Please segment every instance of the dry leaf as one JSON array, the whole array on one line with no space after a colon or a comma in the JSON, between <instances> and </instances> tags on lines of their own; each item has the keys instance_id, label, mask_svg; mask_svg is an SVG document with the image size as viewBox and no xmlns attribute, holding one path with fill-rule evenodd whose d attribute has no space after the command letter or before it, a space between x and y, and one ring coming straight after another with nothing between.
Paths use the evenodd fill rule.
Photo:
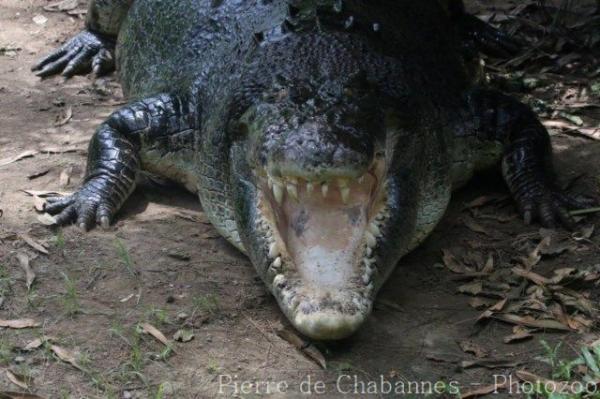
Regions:
<instances>
[{"instance_id":1,"label":"dry leaf","mask_svg":"<svg viewBox=\"0 0 600 399\"><path fill-rule=\"evenodd\" d=\"M182 330L178 330L174 335L173 338L175 341L184 342L188 342L192 340L195 336L191 331L184 329L180 329Z\"/></svg>"},{"instance_id":2,"label":"dry leaf","mask_svg":"<svg viewBox=\"0 0 600 399\"><path fill-rule=\"evenodd\" d=\"M467 391L462 391L460 398L465 399L471 398L493 394L497 394L501 390L506 389L508 382L505 382L501 384L493 384L484 386Z\"/></svg>"},{"instance_id":3,"label":"dry leaf","mask_svg":"<svg viewBox=\"0 0 600 399\"><path fill-rule=\"evenodd\" d=\"M563 393L572 392L569 387L569 383L553 381L529 372L522 370L517 370L515 373L518 378L526 382L531 383L535 385L539 383L545 386L550 387L550 392L559 392Z\"/></svg>"},{"instance_id":4,"label":"dry leaf","mask_svg":"<svg viewBox=\"0 0 600 399\"><path fill-rule=\"evenodd\" d=\"M0 319L0 327L18 329L38 327L42 324L32 319L24 319L4 320Z\"/></svg>"},{"instance_id":5,"label":"dry leaf","mask_svg":"<svg viewBox=\"0 0 600 399\"><path fill-rule=\"evenodd\" d=\"M5 391L0 391L0 399L46 399L42 397L34 394Z\"/></svg>"},{"instance_id":6,"label":"dry leaf","mask_svg":"<svg viewBox=\"0 0 600 399\"><path fill-rule=\"evenodd\" d=\"M71 352L66 349L61 347L57 345L51 345L50 350L56 354L59 359L65 362L70 364L74 367L80 370L86 372L85 368L80 365L77 360L76 356Z\"/></svg>"},{"instance_id":7,"label":"dry leaf","mask_svg":"<svg viewBox=\"0 0 600 399\"><path fill-rule=\"evenodd\" d=\"M160 342L166 346L170 346L169 341L164 334L155 327L148 323L142 323L140 326L143 332L152 336Z\"/></svg>"},{"instance_id":8,"label":"dry leaf","mask_svg":"<svg viewBox=\"0 0 600 399\"><path fill-rule=\"evenodd\" d=\"M587 227L583 228L579 231L572 233L571 237L576 241L580 241L589 240L592 236L595 230L595 225L592 225Z\"/></svg>"},{"instance_id":9,"label":"dry leaf","mask_svg":"<svg viewBox=\"0 0 600 399\"><path fill-rule=\"evenodd\" d=\"M37 196L45 198L45 197L49 197L66 196L72 194L68 192L61 192L46 190L19 190L31 196Z\"/></svg>"},{"instance_id":10,"label":"dry leaf","mask_svg":"<svg viewBox=\"0 0 600 399\"><path fill-rule=\"evenodd\" d=\"M44 254L48 254L49 253L47 249L41 244L37 242L31 237L27 234L23 233L20 233L19 236L24 241L33 248L38 251Z\"/></svg>"},{"instance_id":11,"label":"dry leaf","mask_svg":"<svg viewBox=\"0 0 600 399\"><path fill-rule=\"evenodd\" d=\"M44 5L44 10L52 12L63 11L67 11L75 9L78 5L79 4L79 0L63 0L55 2L54 2L45 6Z\"/></svg>"},{"instance_id":12,"label":"dry leaf","mask_svg":"<svg viewBox=\"0 0 600 399\"><path fill-rule=\"evenodd\" d=\"M498 202L504 200L508 198L508 196L495 194L496 195L485 195L481 196L466 204L465 205L464 209L476 208L481 207L490 203Z\"/></svg>"},{"instance_id":13,"label":"dry leaf","mask_svg":"<svg viewBox=\"0 0 600 399\"><path fill-rule=\"evenodd\" d=\"M464 223L467 228L474 232L486 235L486 236L490 236L489 232L482 226L476 222L471 218L464 218Z\"/></svg>"},{"instance_id":14,"label":"dry leaf","mask_svg":"<svg viewBox=\"0 0 600 399\"><path fill-rule=\"evenodd\" d=\"M475 296L478 295L483 292L483 282L481 281L477 281L471 283L465 284L458 287L458 292Z\"/></svg>"},{"instance_id":15,"label":"dry leaf","mask_svg":"<svg viewBox=\"0 0 600 399\"><path fill-rule=\"evenodd\" d=\"M20 252L16 255L21 267L24 271L26 276L26 286L29 291L31 287L36 276L32 269L31 269L29 261L29 257L25 254Z\"/></svg>"},{"instance_id":16,"label":"dry leaf","mask_svg":"<svg viewBox=\"0 0 600 399\"><path fill-rule=\"evenodd\" d=\"M36 195L34 195L33 198L34 204L34 208L39 212L43 212L45 208L46 202L46 200Z\"/></svg>"},{"instance_id":17,"label":"dry leaf","mask_svg":"<svg viewBox=\"0 0 600 399\"><path fill-rule=\"evenodd\" d=\"M495 303L489 310L491 311L498 312L502 311L509 299L505 298Z\"/></svg>"},{"instance_id":18,"label":"dry leaf","mask_svg":"<svg viewBox=\"0 0 600 399\"><path fill-rule=\"evenodd\" d=\"M322 369L326 369L326 362L325 358L319 349L309 342L306 341L299 336L293 331L287 328L281 328L276 331L278 336L292 345L298 350L302 352L306 356L318 364Z\"/></svg>"},{"instance_id":19,"label":"dry leaf","mask_svg":"<svg viewBox=\"0 0 600 399\"><path fill-rule=\"evenodd\" d=\"M513 334L504 337L503 341L507 344L528 339L533 337L532 332L536 331L534 330L530 330L522 326L518 325L513 327Z\"/></svg>"},{"instance_id":20,"label":"dry leaf","mask_svg":"<svg viewBox=\"0 0 600 399\"><path fill-rule=\"evenodd\" d=\"M545 237L528 256L527 258L523 258L522 261L523 265L527 270L531 270L534 266L538 264L542 257L541 252L542 247L546 246L551 242L551 237Z\"/></svg>"},{"instance_id":21,"label":"dry leaf","mask_svg":"<svg viewBox=\"0 0 600 399\"><path fill-rule=\"evenodd\" d=\"M42 224L48 226L53 226L57 224L55 217L47 213L43 213L45 214L39 215L37 216L37 220Z\"/></svg>"},{"instance_id":22,"label":"dry leaf","mask_svg":"<svg viewBox=\"0 0 600 399\"><path fill-rule=\"evenodd\" d=\"M208 231L210 232L202 233L200 236L201 239L215 239L220 237L222 236L218 233L214 231Z\"/></svg>"},{"instance_id":23,"label":"dry leaf","mask_svg":"<svg viewBox=\"0 0 600 399\"><path fill-rule=\"evenodd\" d=\"M485 274L490 274L493 272L494 268L494 258L492 254L490 254L481 272Z\"/></svg>"},{"instance_id":24,"label":"dry leaf","mask_svg":"<svg viewBox=\"0 0 600 399\"><path fill-rule=\"evenodd\" d=\"M467 269L464 264L460 263L456 258L450 251L446 249L442 249L443 257L443 262L446 267L451 271L458 274L462 274L466 273L471 270Z\"/></svg>"},{"instance_id":25,"label":"dry leaf","mask_svg":"<svg viewBox=\"0 0 600 399\"><path fill-rule=\"evenodd\" d=\"M72 107L70 105L65 111L65 113L63 117L58 120L57 121L54 125L54 126L59 127L57 126L62 126L68 123L71 119L73 115Z\"/></svg>"},{"instance_id":26,"label":"dry leaf","mask_svg":"<svg viewBox=\"0 0 600 399\"><path fill-rule=\"evenodd\" d=\"M484 367L489 369L500 368L506 368L515 367L519 365L519 361L515 360L507 359L480 359L476 360L466 360L461 362L460 364L463 369L471 368L476 367Z\"/></svg>"},{"instance_id":27,"label":"dry leaf","mask_svg":"<svg viewBox=\"0 0 600 399\"><path fill-rule=\"evenodd\" d=\"M27 178L30 180L41 177L47 174L50 170L51 169L44 169L44 170L27 175Z\"/></svg>"},{"instance_id":28,"label":"dry leaf","mask_svg":"<svg viewBox=\"0 0 600 399\"><path fill-rule=\"evenodd\" d=\"M0 166L4 166L14 162L16 162L23 159L35 156L38 152L39 151L31 150L27 150L13 157L0 160Z\"/></svg>"},{"instance_id":29,"label":"dry leaf","mask_svg":"<svg viewBox=\"0 0 600 399\"><path fill-rule=\"evenodd\" d=\"M494 318L508 323L520 325L533 328L546 329L558 330L565 331L570 331L569 327L555 320L547 319L536 319L531 316L520 316L515 314L505 313L499 313L492 316Z\"/></svg>"},{"instance_id":30,"label":"dry leaf","mask_svg":"<svg viewBox=\"0 0 600 399\"><path fill-rule=\"evenodd\" d=\"M71 177L73 170L73 166L69 166L61 171L59 179L59 183L61 187L65 187L69 185Z\"/></svg>"},{"instance_id":31,"label":"dry leaf","mask_svg":"<svg viewBox=\"0 0 600 399\"><path fill-rule=\"evenodd\" d=\"M496 313L502 311L509 299L505 298L501 300L497 302L496 302L486 310L476 319L476 323L478 323L483 320L486 320L493 316Z\"/></svg>"},{"instance_id":32,"label":"dry leaf","mask_svg":"<svg viewBox=\"0 0 600 399\"><path fill-rule=\"evenodd\" d=\"M525 278L531 281L535 284L541 286L545 286L552 281L538 274L518 267L515 267L511 269L514 274L521 277Z\"/></svg>"},{"instance_id":33,"label":"dry leaf","mask_svg":"<svg viewBox=\"0 0 600 399\"><path fill-rule=\"evenodd\" d=\"M27 378L29 377L23 375L17 374L10 370L6 370L6 375L9 380L9 381L23 389L29 389L28 382L29 381L30 383L31 378Z\"/></svg>"},{"instance_id":34,"label":"dry leaf","mask_svg":"<svg viewBox=\"0 0 600 399\"><path fill-rule=\"evenodd\" d=\"M474 355L475 357L480 358L484 358L488 356L489 352L478 344L470 340L460 341L459 344L460 348L466 353L470 353Z\"/></svg>"},{"instance_id":35,"label":"dry leaf","mask_svg":"<svg viewBox=\"0 0 600 399\"><path fill-rule=\"evenodd\" d=\"M42 336L44 337L34 339L34 340L25 345L22 349L24 351L32 351L32 350L40 348L44 343L50 341L51 339L50 337Z\"/></svg>"},{"instance_id":36,"label":"dry leaf","mask_svg":"<svg viewBox=\"0 0 600 399\"><path fill-rule=\"evenodd\" d=\"M69 146L63 146L61 147L45 147L40 149L39 152L45 154L58 154L71 153L76 152L81 150L82 149L73 146L67 147Z\"/></svg>"},{"instance_id":37,"label":"dry leaf","mask_svg":"<svg viewBox=\"0 0 600 399\"><path fill-rule=\"evenodd\" d=\"M469 305L475 309L479 310L488 308L495 303L495 301L491 299L476 297L469 299Z\"/></svg>"}]
</instances>

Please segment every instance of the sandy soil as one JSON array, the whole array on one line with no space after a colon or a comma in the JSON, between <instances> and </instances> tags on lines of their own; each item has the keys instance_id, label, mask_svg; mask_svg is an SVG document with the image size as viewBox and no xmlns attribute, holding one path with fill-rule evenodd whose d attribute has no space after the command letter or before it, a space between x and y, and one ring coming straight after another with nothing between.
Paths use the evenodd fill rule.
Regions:
<instances>
[{"instance_id":1,"label":"sandy soil","mask_svg":"<svg viewBox=\"0 0 600 399\"><path fill-rule=\"evenodd\" d=\"M47 398L204 398L219 395L220 382L231 382L222 389L223 397L235 396L233 383L254 382L252 393L236 395L244 397L304 397L309 384L314 393L320 380L326 385L322 397L340 397L344 391L355 397L366 397L353 381L459 381L464 392L494 382L494 376L508 376L520 368L546 374L546 365L535 358L544 352L539 341L562 342L566 357L583 341L593 339L598 331L557 333L538 331L533 339L505 345L502 338L510 334L513 326L496 321L475 324L481 312L468 304L472 298L456 292L465 281L442 265L442 248L486 258L492 253L496 268L508 270L539 241L538 226L523 226L509 201L484 205L483 213L503 216L492 219L477 218L478 229L468 222L473 218L463 205L485 194L507 194L498 174L482 176L456 194L447 216L427 242L403 260L379 296L378 304L365 327L349 340L333 344L316 344L328 362L326 371L275 333L286 322L247 259L225 242L207 222L195 197L178 189L147 183L136 191L110 231L94 230L86 234L73 227L51 229L39 224L31 197L21 190L45 190L67 192L75 190L84 173L87 142L95 127L123 101L114 76L94 81L87 77L76 77L64 83L60 77L41 81L28 71L33 61L81 29L82 20L63 13L46 12L41 8L49 2L38 0L0 0L0 67L0 160L31 150L39 151L34 156L0 167L0 319L32 318L42 324L38 328L0 329L0 391L25 391L10 381L7 370L30 377L28 391ZM553 132L558 169L563 182L579 176L574 187L598 195L600 142ZM600 264L600 233L586 242L576 242L560 256L544 257L535 271L549 276L551 270L570 266L584 268ZM170 339L180 328L194 332L194 340L174 343L171 354L155 338L139 331L141 323L151 323ZM506 359L497 368L461 367L461 362L478 359L458 345L470 340L487 352L485 359ZM27 254L36 277L29 291L17 254ZM53 344L74 355L79 369L59 358ZM21 350L28 342L43 336L52 337L49 342L31 351ZM44 245L47 255L24 242L23 234ZM600 217L591 215L581 222L581 227L599 223ZM286 382L288 394L277 394L278 387L268 382ZM48 19L42 25L33 21L39 14ZM63 123L70 109L73 117Z\"/></svg>"}]
</instances>

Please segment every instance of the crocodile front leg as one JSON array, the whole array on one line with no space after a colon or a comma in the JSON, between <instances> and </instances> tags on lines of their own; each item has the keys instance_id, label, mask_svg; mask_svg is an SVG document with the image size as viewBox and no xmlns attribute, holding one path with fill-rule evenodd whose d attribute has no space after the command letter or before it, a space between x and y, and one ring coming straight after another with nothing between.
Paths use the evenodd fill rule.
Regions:
<instances>
[{"instance_id":1,"label":"crocodile front leg","mask_svg":"<svg viewBox=\"0 0 600 399\"><path fill-rule=\"evenodd\" d=\"M133 0L91 0L89 6L86 21L86 28L57 49L37 62L32 69L39 77L46 77L62 72L62 76L69 77L92 70L95 75L107 73L115 69L114 52L116 39L121 25Z\"/></svg>"},{"instance_id":2,"label":"crocodile front leg","mask_svg":"<svg viewBox=\"0 0 600 399\"><path fill-rule=\"evenodd\" d=\"M529 107L510 97L492 90L476 89L469 94L468 101L476 121L475 126L478 138L484 140L492 140L502 143L504 150L502 161L502 170L504 178L527 225L535 218L548 227L554 227L559 223L568 228L573 228L574 222L568 211L569 208L583 208L595 205L595 200L582 196L577 196L561 190L557 187L552 161L552 152L550 138L547 131Z\"/></svg>"},{"instance_id":3,"label":"crocodile front leg","mask_svg":"<svg viewBox=\"0 0 600 399\"><path fill-rule=\"evenodd\" d=\"M178 96L163 94L148 99L133 103L115 112L98 128L89 145L87 172L82 187L71 196L49 199L45 209L48 213L56 215L56 224L63 225L75 221L78 226L85 230L97 224L107 228L114 216L134 189L137 175L140 169L140 148L174 134L195 128L196 111L186 99Z\"/></svg>"}]
</instances>

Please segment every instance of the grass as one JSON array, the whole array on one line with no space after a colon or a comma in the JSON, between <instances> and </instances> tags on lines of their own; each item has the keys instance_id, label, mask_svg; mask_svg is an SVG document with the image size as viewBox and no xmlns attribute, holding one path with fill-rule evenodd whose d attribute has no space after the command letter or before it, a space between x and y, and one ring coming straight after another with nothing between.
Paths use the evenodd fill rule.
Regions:
<instances>
[{"instance_id":1,"label":"grass","mask_svg":"<svg viewBox=\"0 0 600 399\"><path fill-rule=\"evenodd\" d=\"M70 277L64 273L62 273L64 279L65 291L61 299L64 308L66 312L69 316L74 316L81 313L81 307L79 302L77 290L76 285Z\"/></svg>"},{"instance_id":2,"label":"grass","mask_svg":"<svg viewBox=\"0 0 600 399\"><path fill-rule=\"evenodd\" d=\"M62 251L65 247L65 238L62 229L58 229L53 239L53 242L56 248Z\"/></svg>"},{"instance_id":3,"label":"grass","mask_svg":"<svg viewBox=\"0 0 600 399\"><path fill-rule=\"evenodd\" d=\"M127 270L132 276L136 277L137 273L134 266L135 266L133 261L130 255L129 251L122 241L116 237L115 244L117 250L117 254L123 264Z\"/></svg>"},{"instance_id":4,"label":"grass","mask_svg":"<svg viewBox=\"0 0 600 399\"><path fill-rule=\"evenodd\" d=\"M3 297L7 296L11 291L11 284L12 282L9 275L8 271L6 267L3 263L0 263L0 298Z\"/></svg>"},{"instance_id":5,"label":"grass","mask_svg":"<svg viewBox=\"0 0 600 399\"><path fill-rule=\"evenodd\" d=\"M37 291L35 287L32 287L27 291L26 296L27 306L32 310L37 310L39 307L43 302L43 298L41 298Z\"/></svg>"},{"instance_id":6,"label":"grass","mask_svg":"<svg viewBox=\"0 0 600 399\"><path fill-rule=\"evenodd\" d=\"M543 340L540 343L544 349L545 353L540 359L551 367L551 379L556 382L565 383L574 390L559 393L547 388L546 384L542 382L537 382L533 387L534 393L527 396L530 398L559 399L600 399L600 388L596 392L584 390L586 386L595 386L600 379L600 342L588 347L581 347L576 358L568 360L561 359L560 355L561 343L553 347Z\"/></svg>"},{"instance_id":7,"label":"grass","mask_svg":"<svg viewBox=\"0 0 600 399\"><path fill-rule=\"evenodd\" d=\"M117 370L117 378L123 383L127 383L134 379L141 381L144 385L148 385L148 381L144 373L145 363L145 357L141 345L141 333L137 328L127 329L131 331L128 335L123 325L116 323L111 327L110 332L113 335L119 338L129 346L128 359L119 366Z\"/></svg>"},{"instance_id":8,"label":"grass","mask_svg":"<svg viewBox=\"0 0 600 399\"><path fill-rule=\"evenodd\" d=\"M7 365L12 361L13 355L13 348L11 344L5 339L7 338L0 338L0 365Z\"/></svg>"},{"instance_id":9,"label":"grass","mask_svg":"<svg viewBox=\"0 0 600 399\"><path fill-rule=\"evenodd\" d=\"M154 324L165 325L172 324L167 311L163 309L151 307L146 313L146 319L150 324Z\"/></svg>"},{"instance_id":10,"label":"grass","mask_svg":"<svg viewBox=\"0 0 600 399\"><path fill-rule=\"evenodd\" d=\"M201 313L207 313L213 315L217 314L220 308L219 302L217 296L213 294L206 294L208 295L197 296L192 299L192 314Z\"/></svg>"},{"instance_id":11,"label":"grass","mask_svg":"<svg viewBox=\"0 0 600 399\"><path fill-rule=\"evenodd\" d=\"M218 363L215 359L208 359L207 366L206 364L206 369L209 374L216 374L220 369L220 367Z\"/></svg>"},{"instance_id":12,"label":"grass","mask_svg":"<svg viewBox=\"0 0 600 399\"><path fill-rule=\"evenodd\" d=\"M159 385L156 393L154 396L155 399L162 399L164 398L165 384L163 383Z\"/></svg>"}]
</instances>

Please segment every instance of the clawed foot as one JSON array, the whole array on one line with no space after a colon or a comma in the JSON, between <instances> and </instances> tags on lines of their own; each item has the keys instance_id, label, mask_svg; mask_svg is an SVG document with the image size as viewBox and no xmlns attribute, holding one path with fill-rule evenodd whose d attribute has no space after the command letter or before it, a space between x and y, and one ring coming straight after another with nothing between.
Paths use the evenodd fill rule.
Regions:
<instances>
[{"instance_id":1,"label":"clawed foot","mask_svg":"<svg viewBox=\"0 0 600 399\"><path fill-rule=\"evenodd\" d=\"M104 189L105 185L104 181L97 179L92 179L84 184L76 193L65 197L57 197L48 199L44 210L50 214L55 216L56 224L61 225L69 224L74 222L83 230L87 231L95 225L99 225L103 228L109 227L116 208L115 204L110 199L111 195Z\"/></svg>"},{"instance_id":2,"label":"clawed foot","mask_svg":"<svg viewBox=\"0 0 600 399\"><path fill-rule=\"evenodd\" d=\"M597 205L597 201L589 197L576 195L556 189L552 189L539 185L515 197L521 214L526 224L530 224L535 220L539 221L544 227L554 228L560 225L570 230L575 228L575 221L570 214L569 210L590 208Z\"/></svg>"},{"instance_id":3,"label":"clawed foot","mask_svg":"<svg viewBox=\"0 0 600 399\"><path fill-rule=\"evenodd\" d=\"M504 58L517 54L521 49L521 44L515 39L503 32L486 23L474 16L467 14L463 14L460 18L458 22L463 35L482 53L492 56Z\"/></svg>"},{"instance_id":4,"label":"clawed foot","mask_svg":"<svg viewBox=\"0 0 600 399\"><path fill-rule=\"evenodd\" d=\"M86 30L80 33L56 50L36 63L32 69L37 76L44 77L60 73L66 77L70 77L76 74L88 72L92 70L95 75L99 75L107 73L114 70L114 42L97 34Z\"/></svg>"}]
</instances>

